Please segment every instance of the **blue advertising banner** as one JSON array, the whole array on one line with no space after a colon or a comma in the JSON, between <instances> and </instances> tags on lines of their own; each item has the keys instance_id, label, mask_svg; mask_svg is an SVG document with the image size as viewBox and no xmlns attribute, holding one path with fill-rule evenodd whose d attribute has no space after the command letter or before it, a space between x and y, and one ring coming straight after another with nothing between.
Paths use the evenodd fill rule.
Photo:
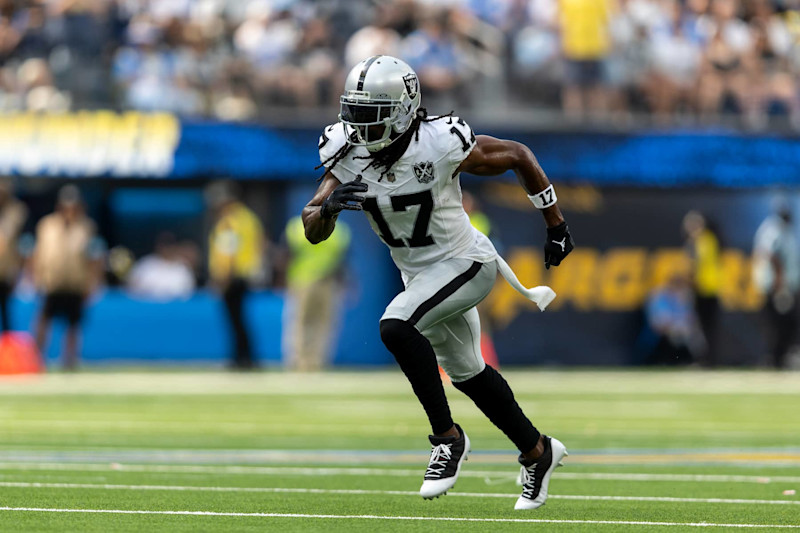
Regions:
<instances>
[{"instance_id":1,"label":"blue advertising banner","mask_svg":"<svg viewBox=\"0 0 800 533\"><path fill-rule=\"evenodd\" d=\"M475 129L477 134L483 133L518 140L531 148L550 177L561 183L589 183L608 186L654 186L661 187L684 186L754 187L780 185L800 185L800 139L793 137L753 137L730 133L646 133L624 134L598 133L525 133ZM257 126L188 123L183 125L181 140L176 150L173 177L224 176L241 179L274 179L306 181L316 179L321 173L313 168L319 163L317 146L320 130L278 130Z\"/></svg>"},{"instance_id":2,"label":"blue advertising banner","mask_svg":"<svg viewBox=\"0 0 800 533\"><path fill-rule=\"evenodd\" d=\"M260 125L190 121L182 122L170 114L118 113L107 111L85 112L56 115L21 113L0 115L0 173L9 175L66 177L213 178L308 181L320 175L314 168L318 162L317 143L321 129L281 129ZM476 132L515 139L531 147L550 176L561 183L587 183L610 186L696 186L741 187L780 185L800 185L800 138L774 135L753 136L724 131L706 132L646 132L608 133L576 132L505 132L496 128L484 129L476 126Z\"/></svg>"}]
</instances>

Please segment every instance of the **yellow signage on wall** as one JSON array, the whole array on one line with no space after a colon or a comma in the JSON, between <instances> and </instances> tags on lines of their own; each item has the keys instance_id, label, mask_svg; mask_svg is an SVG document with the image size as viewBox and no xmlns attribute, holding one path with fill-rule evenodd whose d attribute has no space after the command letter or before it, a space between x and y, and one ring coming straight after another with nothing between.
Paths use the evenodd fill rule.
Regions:
<instances>
[{"instance_id":1,"label":"yellow signage on wall","mask_svg":"<svg viewBox=\"0 0 800 533\"><path fill-rule=\"evenodd\" d=\"M83 112L63 114L16 113L0 115L0 174L15 174L29 176L53 176L90 177L107 175L121 177L159 177L168 175L173 169L175 152L180 138L180 124L177 118L167 113L149 114L130 112L121 114L109 111Z\"/></svg>"},{"instance_id":2,"label":"yellow signage on wall","mask_svg":"<svg viewBox=\"0 0 800 533\"><path fill-rule=\"evenodd\" d=\"M568 306L579 311L602 311L611 312L634 311L642 307L651 291L664 284L674 272L688 272L689 261L683 250L676 248L663 248L652 250L640 247L612 248L603 252L589 248L576 248L558 268L544 270L541 250L531 247L511 248L506 259L523 283L529 286L547 284L558 294L548 310L556 310ZM719 296L722 308L729 311L754 312L762 306L761 297L751 281L751 258L739 249L724 249L721 259L722 284ZM499 327L505 327L522 311L538 311L534 303L522 297L506 283L500 282L489 296L489 310Z\"/></svg>"}]
</instances>

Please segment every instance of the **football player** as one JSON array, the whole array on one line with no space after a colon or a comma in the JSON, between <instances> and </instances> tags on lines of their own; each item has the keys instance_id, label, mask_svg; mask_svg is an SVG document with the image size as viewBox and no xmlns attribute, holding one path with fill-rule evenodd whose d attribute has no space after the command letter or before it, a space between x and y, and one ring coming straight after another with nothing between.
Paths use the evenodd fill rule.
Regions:
<instances>
[{"instance_id":1,"label":"football player","mask_svg":"<svg viewBox=\"0 0 800 533\"><path fill-rule=\"evenodd\" d=\"M534 206L542 212L548 233L544 249L545 267L558 266L574 246L553 188L530 149L517 142L475 135L465 121L450 114L430 118L421 104L418 76L406 63L397 58L378 55L362 61L349 72L340 101L339 121L325 128L319 141L320 158L325 170L319 189L301 213L309 242L322 242L334 231L338 215L344 210L364 210L374 231L389 248L394 261L401 272L405 290L394 298L379 321L381 338L405 374L424 409L432 427L430 459L419 494L427 499L439 497L454 485L471 446L466 432L453 421L436 363L445 370L455 387L472 399L477 406L519 448L523 489L515 509L536 509L545 503L550 476L567 452L560 440L541 434L523 413L506 381L495 369L485 364L480 352L480 329L476 305L488 295L499 271L514 287L544 309L556 295L549 287L524 288L487 238L472 227L461 203L460 172L489 177L513 169Z\"/></svg>"}]
</instances>

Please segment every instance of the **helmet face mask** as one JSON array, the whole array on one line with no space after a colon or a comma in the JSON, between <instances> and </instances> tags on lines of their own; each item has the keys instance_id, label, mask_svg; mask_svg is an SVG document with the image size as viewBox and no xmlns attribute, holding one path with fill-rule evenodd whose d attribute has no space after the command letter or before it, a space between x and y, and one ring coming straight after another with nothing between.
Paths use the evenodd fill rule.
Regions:
<instances>
[{"instance_id":1,"label":"helmet face mask","mask_svg":"<svg viewBox=\"0 0 800 533\"><path fill-rule=\"evenodd\" d=\"M347 76L344 93L340 99L340 109L339 120L345 125L348 132L348 142L353 145L366 147L370 152L376 152L388 146L410 127L420 103L420 95L418 79L413 70L404 62L390 56L373 56L356 65Z\"/></svg>"},{"instance_id":2,"label":"helmet face mask","mask_svg":"<svg viewBox=\"0 0 800 533\"><path fill-rule=\"evenodd\" d=\"M340 100L340 113L339 118L348 128L348 133L354 133L357 141L350 143L367 147L369 149L376 146L383 148L386 141L390 139L393 129L393 122L396 118L396 105L392 102L362 101L342 96Z\"/></svg>"}]
</instances>

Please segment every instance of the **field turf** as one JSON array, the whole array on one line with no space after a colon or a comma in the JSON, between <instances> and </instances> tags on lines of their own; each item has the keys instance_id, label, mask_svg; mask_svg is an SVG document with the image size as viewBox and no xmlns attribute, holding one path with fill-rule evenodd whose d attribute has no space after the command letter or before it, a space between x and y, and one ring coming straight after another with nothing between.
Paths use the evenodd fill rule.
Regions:
<instances>
[{"instance_id":1,"label":"field turf","mask_svg":"<svg viewBox=\"0 0 800 533\"><path fill-rule=\"evenodd\" d=\"M675 371L671 372L559 372L542 370L504 372L524 409L540 429L561 439L571 451L565 466L554 474L548 504L533 513L512 510L518 495L516 453L503 436L454 388L447 386L454 416L471 437L473 451L453 492L434 501L423 501L417 494L429 450L425 418L402 375L395 371L301 375L270 371L252 374L204 372L103 372L0 379L0 531L171 532L222 531L451 531L468 532L537 530L546 532L800 530L800 373Z\"/></svg>"}]
</instances>

